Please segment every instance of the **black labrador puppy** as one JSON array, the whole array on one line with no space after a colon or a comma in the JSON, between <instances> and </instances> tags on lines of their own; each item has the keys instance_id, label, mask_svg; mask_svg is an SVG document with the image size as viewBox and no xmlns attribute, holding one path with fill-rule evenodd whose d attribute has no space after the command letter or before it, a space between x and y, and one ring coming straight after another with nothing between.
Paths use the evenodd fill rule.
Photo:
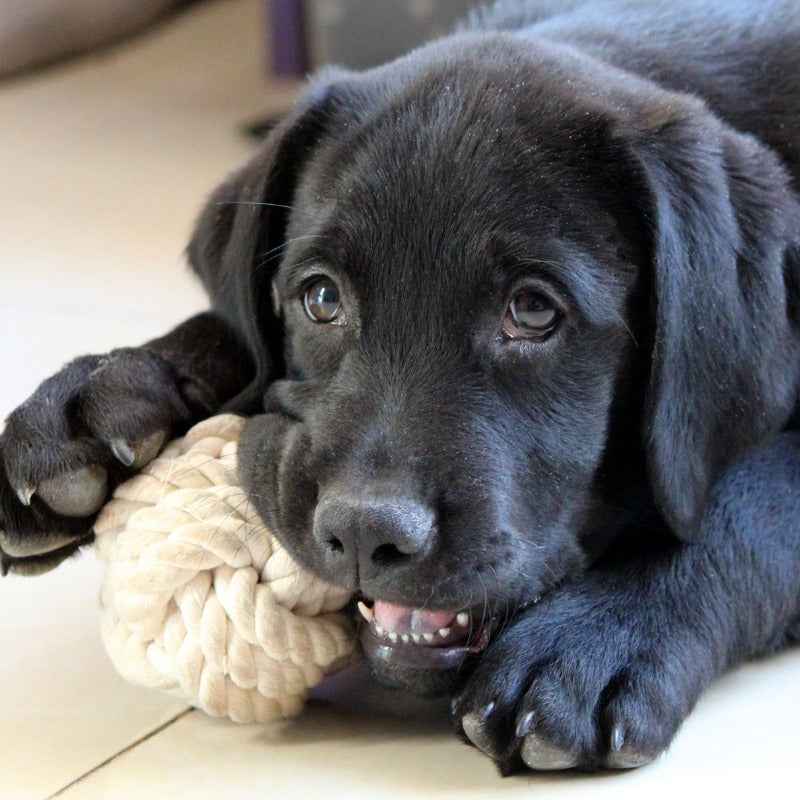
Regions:
<instances>
[{"instance_id":1,"label":"black labrador puppy","mask_svg":"<svg viewBox=\"0 0 800 800\"><path fill-rule=\"evenodd\" d=\"M647 763L666 747L703 690L721 671L792 641L800 612L800 194L800 10L793 0L538 1L501 3L478 14L458 33L366 74L329 70L316 78L291 115L272 132L258 155L212 195L189 246L189 261L208 289L214 308L142 347L75 359L9 416L1 444L2 569L26 574L49 569L90 540L93 516L113 485L153 456L166 436L224 408L251 414L242 439L241 478L261 515L305 566L362 597L362 644L377 678L418 691L450 691L456 725L503 770L626 767Z\"/></svg>"}]
</instances>

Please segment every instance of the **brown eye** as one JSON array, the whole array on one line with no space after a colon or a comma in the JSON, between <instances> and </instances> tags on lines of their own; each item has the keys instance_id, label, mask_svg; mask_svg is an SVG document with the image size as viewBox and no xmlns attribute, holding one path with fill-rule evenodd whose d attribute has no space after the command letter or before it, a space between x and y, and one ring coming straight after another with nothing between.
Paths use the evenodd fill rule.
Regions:
<instances>
[{"instance_id":1,"label":"brown eye","mask_svg":"<svg viewBox=\"0 0 800 800\"><path fill-rule=\"evenodd\" d=\"M342 309L339 289L334 282L327 278L319 278L310 283L305 291L303 300L306 313L315 322L339 325L344 324L344 317Z\"/></svg>"},{"instance_id":2,"label":"brown eye","mask_svg":"<svg viewBox=\"0 0 800 800\"><path fill-rule=\"evenodd\" d=\"M542 294L532 290L522 290L515 295L507 310L503 326L504 333L509 337L515 339L543 339L553 332L559 320L559 312L550 300Z\"/></svg>"}]
</instances>

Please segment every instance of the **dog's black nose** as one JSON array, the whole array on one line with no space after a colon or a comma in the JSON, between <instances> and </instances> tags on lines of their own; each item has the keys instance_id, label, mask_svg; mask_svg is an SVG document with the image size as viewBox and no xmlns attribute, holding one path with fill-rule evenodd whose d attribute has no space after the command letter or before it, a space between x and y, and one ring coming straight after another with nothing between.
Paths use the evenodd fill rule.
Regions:
<instances>
[{"instance_id":1,"label":"dog's black nose","mask_svg":"<svg viewBox=\"0 0 800 800\"><path fill-rule=\"evenodd\" d=\"M400 565L407 563L409 559L425 550L431 541L434 528L434 515L430 509L411 499L370 493L329 493L323 495L316 509L314 520L314 537L322 549L325 561L329 568L346 572L348 577L357 575L360 580L369 580Z\"/></svg>"}]
</instances>

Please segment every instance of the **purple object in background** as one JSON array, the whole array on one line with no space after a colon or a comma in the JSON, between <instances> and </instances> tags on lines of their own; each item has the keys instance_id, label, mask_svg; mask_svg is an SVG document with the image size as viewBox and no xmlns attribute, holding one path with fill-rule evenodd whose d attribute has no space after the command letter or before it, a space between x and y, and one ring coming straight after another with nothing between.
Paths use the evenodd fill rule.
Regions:
<instances>
[{"instance_id":1,"label":"purple object in background","mask_svg":"<svg viewBox=\"0 0 800 800\"><path fill-rule=\"evenodd\" d=\"M302 0L264 0L267 14L269 33L271 39L272 69L273 73L279 76L296 77L304 75L309 70L309 58L306 35L303 4Z\"/></svg>"}]
</instances>

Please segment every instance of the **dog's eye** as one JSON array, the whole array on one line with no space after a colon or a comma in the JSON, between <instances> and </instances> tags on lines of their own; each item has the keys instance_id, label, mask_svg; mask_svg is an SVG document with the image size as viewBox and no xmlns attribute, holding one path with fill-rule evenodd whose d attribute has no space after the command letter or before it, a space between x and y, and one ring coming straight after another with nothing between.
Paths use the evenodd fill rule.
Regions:
<instances>
[{"instance_id":1,"label":"dog's eye","mask_svg":"<svg viewBox=\"0 0 800 800\"><path fill-rule=\"evenodd\" d=\"M559 312L550 300L542 294L532 290L522 290L515 295L507 310L503 325L503 332L511 339L543 339L553 332L560 318Z\"/></svg>"},{"instance_id":2,"label":"dog's eye","mask_svg":"<svg viewBox=\"0 0 800 800\"><path fill-rule=\"evenodd\" d=\"M344 318L339 290L335 283L327 278L318 278L311 282L305 290L303 300L306 313L315 322L339 325L344 324Z\"/></svg>"}]
</instances>

